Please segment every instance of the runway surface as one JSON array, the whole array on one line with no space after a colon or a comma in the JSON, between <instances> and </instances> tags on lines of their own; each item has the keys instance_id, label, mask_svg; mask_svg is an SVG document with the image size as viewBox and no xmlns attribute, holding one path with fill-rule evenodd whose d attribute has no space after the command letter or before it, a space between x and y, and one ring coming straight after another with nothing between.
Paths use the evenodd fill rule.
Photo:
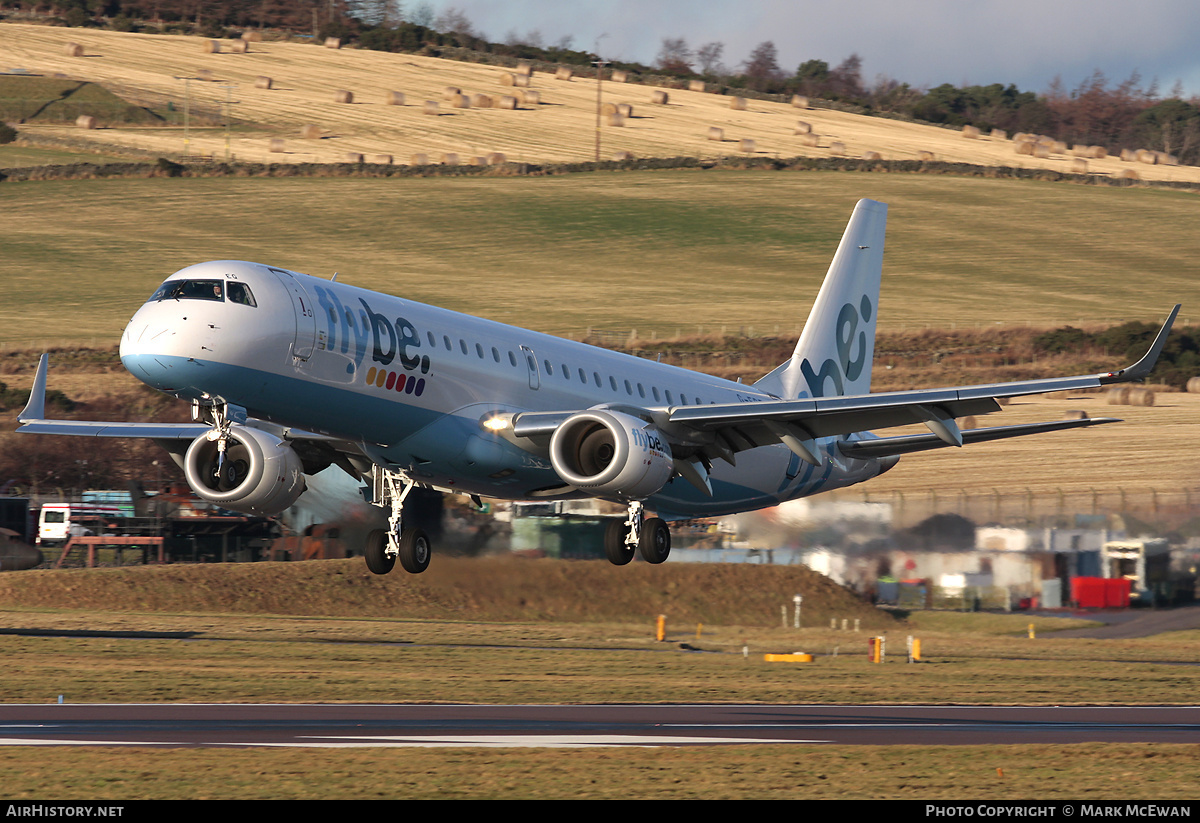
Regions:
<instances>
[{"instance_id":1,"label":"runway surface","mask_svg":"<svg viewBox=\"0 0 1200 823\"><path fill-rule=\"evenodd\" d=\"M1128 707L867 706L719 705L401 705L283 704L12 704L0 706L0 745L216 747L554 747L767 744L896 745L1009 744L1103 742L1200 743L1200 706Z\"/></svg>"}]
</instances>

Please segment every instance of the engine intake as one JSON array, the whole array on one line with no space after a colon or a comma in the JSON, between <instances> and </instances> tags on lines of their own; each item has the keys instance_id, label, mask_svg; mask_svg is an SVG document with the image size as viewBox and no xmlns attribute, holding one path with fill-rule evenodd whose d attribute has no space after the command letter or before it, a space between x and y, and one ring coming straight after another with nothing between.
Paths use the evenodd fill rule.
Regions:
<instances>
[{"instance_id":1,"label":"engine intake","mask_svg":"<svg viewBox=\"0 0 1200 823\"><path fill-rule=\"evenodd\" d=\"M288 443L270 434L250 427L234 425L231 429L224 460L220 462L218 443L207 435L199 437L189 446L184 459L184 468L187 481L195 494L204 500L235 511L258 516L274 516L291 506L306 489L301 459Z\"/></svg>"},{"instance_id":2,"label":"engine intake","mask_svg":"<svg viewBox=\"0 0 1200 823\"><path fill-rule=\"evenodd\" d=\"M655 426L627 414L603 410L592 410L572 415L554 431L550 444L550 457L553 468L564 482L600 497L609 496L633 500L645 499L660 490L673 474L673 461L669 445Z\"/></svg>"}]
</instances>

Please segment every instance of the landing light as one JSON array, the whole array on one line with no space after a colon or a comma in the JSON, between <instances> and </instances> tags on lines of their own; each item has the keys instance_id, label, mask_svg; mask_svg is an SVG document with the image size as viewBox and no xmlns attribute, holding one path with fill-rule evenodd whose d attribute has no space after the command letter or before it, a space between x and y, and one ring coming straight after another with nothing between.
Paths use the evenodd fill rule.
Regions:
<instances>
[{"instance_id":1,"label":"landing light","mask_svg":"<svg viewBox=\"0 0 1200 823\"><path fill-rule=\"evenodd\" d=\"M510 428L511 422L507 415L492 415L482 419L481 424L486 430L497 433L504 431Z\"/></svg>"}]
</instances>

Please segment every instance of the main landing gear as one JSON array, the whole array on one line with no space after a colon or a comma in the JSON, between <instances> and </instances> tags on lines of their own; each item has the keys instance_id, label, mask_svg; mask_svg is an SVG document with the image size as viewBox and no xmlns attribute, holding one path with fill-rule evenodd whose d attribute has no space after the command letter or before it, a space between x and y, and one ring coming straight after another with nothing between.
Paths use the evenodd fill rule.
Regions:
<instances>
[{"instance_id":1,"label":"main landing gear","mask_svg":"<svg viewBox=\"0 0 1200 823\"><path fill-rule=\"evenodd\" d=\"M625 565L631 561L636 551L644 561L654 564L662 564L669 556L671 539L669 527L661 518L644 518L644 505L639 501L629 502L627 518L623 521L611 520L606 528L604 542L607 559L615 565Z\"/></svg>"},{"instance_id":2,"label":"main landing gear","mask_svg":"<svg viewBox=\"0 0 1200 823\"><path fill-rule=\"evenodd\" d=\"M372 466L372 504L390 510L388 530L377 529L370 532L367 539L364 553L368 569L375 574L385 574L391 571L397 559L408 573L421 573L428 567L431 557L431 543L425 532L420 529L403 527L402 518L404 500L416 486L404 473Z\"/></svg>"}]
</instances>

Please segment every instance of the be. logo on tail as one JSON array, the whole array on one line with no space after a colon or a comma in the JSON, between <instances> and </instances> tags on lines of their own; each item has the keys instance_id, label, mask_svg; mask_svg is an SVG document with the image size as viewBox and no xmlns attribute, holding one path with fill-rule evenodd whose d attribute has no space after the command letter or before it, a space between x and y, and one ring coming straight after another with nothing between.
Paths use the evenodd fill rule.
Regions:
<instances>
[{"instance_id":1,"label":"be. logo on tail","mask_svg":"<svg viewBox=\"0 0 1200 823\"><path fill-rule=\"evenodd\" d=\"M868 296L862 295L858 309L851 303L844 304L839 312L835 328L837 359L828 358L821 365L819 370L815 371L807 358L802 361L801 370L812 397L838 396L844 393L845 383L854 381L860 376L865 365L870 343L865 332L859 330L860 322L870 321L872 314L872 305ZM832 381L833 392L825 392L827 379Z\"/></svg>"}]
</instances>

